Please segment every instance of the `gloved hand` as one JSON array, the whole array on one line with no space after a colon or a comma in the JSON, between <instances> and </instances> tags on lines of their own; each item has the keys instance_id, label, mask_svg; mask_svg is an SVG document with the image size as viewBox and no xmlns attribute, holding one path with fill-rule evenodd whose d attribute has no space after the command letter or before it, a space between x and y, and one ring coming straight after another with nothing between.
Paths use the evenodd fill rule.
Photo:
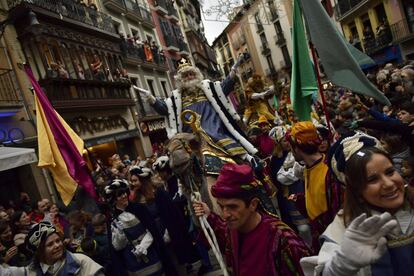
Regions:
<instances>
[{"instance_id":1,"label":"gloved hand","mask_svg":"<svg viewBox=\"0 0 414 276\"><path fill-rule=\"evenodd\" d=\"M137 257L141 257L139 256L145 255L147 254L147 250L146 249L139 245L137 245L132 251L132 253Z\"/></svg>"},{"instance_id":2,"label":"gloved hand","mask_svg":"<svg viewBox=\"0 0 414 276\"><path fill-rule=\"evenodd\" d=\"M237 69L244 60L244 56L242 53L238 58L236 63L231 67L230 74L229 73L230 78L234 78L236 76L237 70Z\"/></svg>"},{"instance_id":3,"label":"gloved hand","mask_svg":"<svg viewBox=\"0 0 414 276\"><path fill-rule=\"evenodd\" d=\"M243 63L244 59L244 55L242 54L240 55L239 55L237 60L235 64L232 66L231 70L232 70L236 71L239 66Z\"/></svg>"},{"instance_id":4,"label":"gloved hand","mask_svg":"<svg viewBox=\"0 0 414 276\"><path fill-rule=\"evenodd\" d=\"M352 275L362 268L376 262L381 258L387 249L387 241L385 237L397 224L397 221L391 217L389 213L386 212L380 215L375 215L367 218L365 213L354 219L346 230L342 241L340 249L330 262L327 263L324 269L324 274L331 275Z\"/></svg>"},{"instance_id":5,"label":"gloved hand","mask_svg":"<svg viewBox=\"0 0 414 276\"><path fill-rule=\"evenodd\" d=\"M263 92L259 93L254 93L251 95L251 99L253 100L264 99L266 95L266 92Z\"/></svg>"},{"instance_id":6,"label":"gloved hand","mask_svg":"<svg viewBox=\"0 0 414 276\"><path fill-rule=\"evenodd\" d=\"M135 246L133 250L132 251L133 254L138 257L142 255L147 255L147 251L153 242L153 238L150 232L148 230L147 232L139 244Z\"/></svg>"},{"instance_id":7,"label":"gloved hand","mask_svg":"<svg viewBox=\"0 0 414 276\"><path fill-rule=\"evenodd\" d=\"M150 103L150 104L154 104L156 102L156 98L151 94L151 92L142 88L136 87L138 86L133 85L133 89L138 92L139 92L143 101L146 101Z\"/></svg>"},{"instance_id":8,"label":"gloved hand","mask_svg":"<svg viewBox=\"0 0 414 276\"><path fill-rule=\"evenodd\" d=\"M389 213L386 212L380 215L375 215L368 218L363 214L353 220L345 232L343 240L341 244L341 250L348 259L361 267L374 263L382 257L386 250L386 240L385 236L397 225L397 221L393 219Z\"/></svg>"}]
</instances>

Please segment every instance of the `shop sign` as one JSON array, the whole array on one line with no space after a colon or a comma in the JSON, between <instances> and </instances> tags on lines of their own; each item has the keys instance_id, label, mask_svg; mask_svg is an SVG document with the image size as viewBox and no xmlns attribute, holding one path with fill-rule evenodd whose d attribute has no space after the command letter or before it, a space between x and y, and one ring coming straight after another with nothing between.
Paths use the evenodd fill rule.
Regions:
<instances>
[{"instance_id":1,"label":"shop sign","mask_svg":"<svg viewBox=\"0 0 414 276\"><path fill-rule=\"evenodd\" d=\"M90 139L89 139L85 141L85 146L88 147L107 143L115 141L119 141L131 138L139 137L139 133L137 129L127 131L116 134Z\"/></svg>"},{"instance_id":2,"label":"shop sign","mask_svg":"<svg viewBox=\"0 0 414 276\"><path fill-rule=\"evenodd\" d=\"M79 134L83 134L88 133L93 134L120 128L121 126L127 130L129 129L129 125L127 121L123 117L119 115L113 115L111 116L104 116L89 118L82 116L77 117L68 121L69 125Z\"/></svg>"},{"instance_id":3,"label":"shop sign","mask_svg":"<svg viewBox=\"0 0 414 276\"><path fill-rule=\"evenodd\" d=\"M149 132L157 131L158 130L165 129L165 121L163 120L159 120L157 121L151 121L147 122Z\"/></svg>"}]
</instances>

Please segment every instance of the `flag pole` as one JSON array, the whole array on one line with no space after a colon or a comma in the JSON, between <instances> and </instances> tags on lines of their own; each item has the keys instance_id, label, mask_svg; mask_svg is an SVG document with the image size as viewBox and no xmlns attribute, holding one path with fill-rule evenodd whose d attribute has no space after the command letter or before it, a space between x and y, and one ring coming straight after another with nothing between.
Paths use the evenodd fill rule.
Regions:
<instances>
[{"instance_id":1,"label":"flag pole","mask_svg":"<svg viewBox=\"0 0 414 276\"><path fill-rule=\"evenodd\" d=\"M309 42L309 46L312 54L312 57L314 64L317 78L318 86L322 101L323 109L326 119L329 135L329 141L330 143L333 139L332 133L330 119L328 111L327 113L326 101L322 84L320 74L318 63L318 62L313 44L310 40Z\"/></svg>"}]
</instances>

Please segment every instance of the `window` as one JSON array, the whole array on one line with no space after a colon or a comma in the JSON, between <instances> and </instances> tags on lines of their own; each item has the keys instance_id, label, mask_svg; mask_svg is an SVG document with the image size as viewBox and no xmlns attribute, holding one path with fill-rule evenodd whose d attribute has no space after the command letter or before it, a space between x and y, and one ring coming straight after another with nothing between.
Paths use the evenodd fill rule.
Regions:
<instances>
[{"instance_id":1,"label":"window","mask_svg":"<svg viewBox=\"0 0 414 276\"><path fill-rule=\"evenodd\" d=\"M168 94L167 85L166 81L160 81L162 89L164 93L164 96L167 97L168 97Z\"/></svg>"},{"instance_id":2,"label":"window","mask_svg":"<svg viewBox=\"0 0 414 276\"><path fill-rule=\"evenodd\" d=\"M267 55L269 56L266 56L267 62L270 70L274 71L275 69L272 58L271 59L271 55Z\"/></svg>"},{"instance_id":3,"label":"window","mask_svg":"<svg viewBox=\"0 0 414 276\"><path fill-rule=\"evenodd\" d=\"M262 43L262 45L267 45L267 39L265 34L264 33L260 35L260 39Z\"/></svg>"},{"instance_id":4,"label":"window","mask_svg":"<svg viewBox=\"0 0 414 276\"><path fill-rule=\"evenodd\" d=\"M281 25L279 21L275 22L274 26L277 34L278 36L278 37L283 34L283 31Z\"/></svg>"},{"instance_id":5,"label":"window","mask_svg":"<svg viewBox=\"0 0 414 276\"><path fill-rule=\"evenodd\" d=\"M122 25L118 22L114 20L112 20L112 23L114 27L115 31L118 35L122 33L121 26Z\"/></svg>"},{"instance_id":6,"label":"window","mask_svg":"<svg viewBox=\"0 0 414 276\"><path fill-rule=\"evenodd\" d=\"M286 45L282 47L281 48L282 54L285 62L285 66L287 67L291 67L291 61L289 53L287 48Z\"/></svg>"},{"instance_id":7,"label":"window","mask_svg":"<svg viewBox=\"0 0 414 276\"><path fill-rule=\"evenodd\" d=\"M254 15L255 19L255 20L258 25L262 25L260 18L259 13L257 13Z\"/></svg>"},{"instance_id":8,"label":"window","mask_svg":"<svg viewBox=\"0 0 414 276\"><path fill-rule=\"evenodd\" d=\"M151 35L146 34L146 40L147 40L150 45L154 39L153 38Z\"/></svg>"},{"instance_id":9,"label":"window","mask_svg":"<svg viewBox=\"0 0 414 276\"><path fill-rule=\"evenodd\" d=\"M138 79L134 77L130 77L130 79L133 85L139 86L138 85Z\"/></svg>"},{"instance_id":10,"label":"window","mask_svg":"<svg viewBox=\"0 0 414 276\"><path fill-rule=\"evenodd\" d=\"M150 90L152 95L155 96L154 81L151 79L147 79L147 82L149 89Z\"/></svg>"}]
</instances>

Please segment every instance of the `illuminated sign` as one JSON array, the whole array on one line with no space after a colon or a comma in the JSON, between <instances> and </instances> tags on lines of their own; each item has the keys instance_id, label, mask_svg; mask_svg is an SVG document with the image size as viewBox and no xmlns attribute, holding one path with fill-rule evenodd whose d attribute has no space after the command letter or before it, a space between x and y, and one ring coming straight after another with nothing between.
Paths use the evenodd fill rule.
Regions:
<instances>
[{"instance_id":1,"label":"illuminated sign","mask_svg":"<svg viewBox=\"0 0 414 276\"><path fill-rule=\"evenodd\" d=\"M18 128L12 128L8 129L4 128L0 128L0 143L3 144L18 144L22 143L25 137L25 136L22 130Z\"/></svg>"}]
</instances>

